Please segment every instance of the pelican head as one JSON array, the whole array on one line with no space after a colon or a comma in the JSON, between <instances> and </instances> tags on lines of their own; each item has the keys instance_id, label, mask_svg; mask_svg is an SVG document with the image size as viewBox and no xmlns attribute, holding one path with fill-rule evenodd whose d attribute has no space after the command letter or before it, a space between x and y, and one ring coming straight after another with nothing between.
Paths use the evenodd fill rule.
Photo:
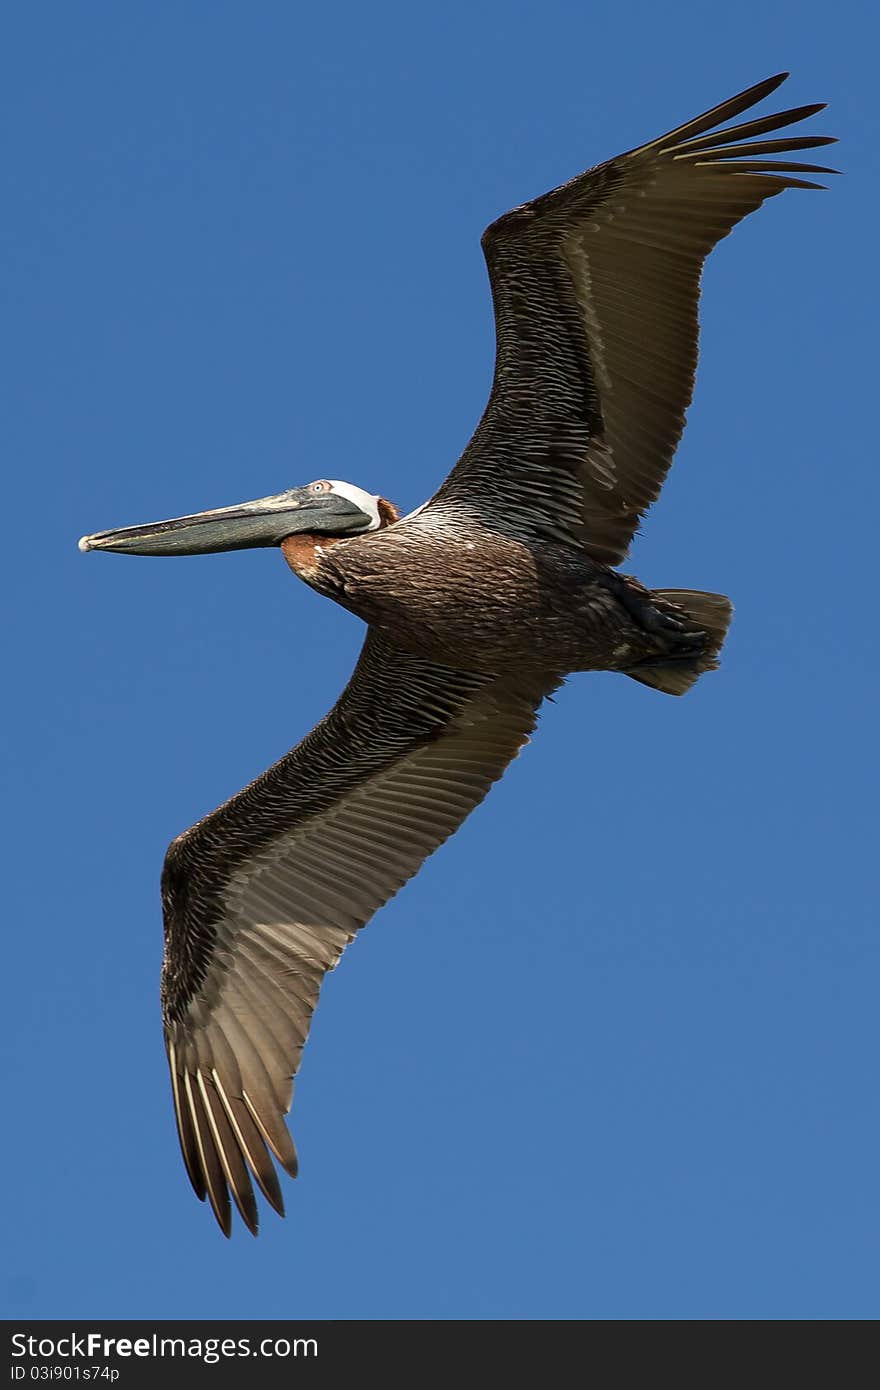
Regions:
<instances>
[{"instance_id":1,"label":"pelican head","mask_svg":"<svg viewBox=\"0 0 880 1390\"><path fill-rule=\"evenodd\" d=\"M258 500L148 524L95 533L81 538L78 549L161 556L203 554L246 548L279 546L290 534L309 532L341 537L379 529L389 518L390 503L349 483L324 479Z\"/></svg>"}]
</instances>

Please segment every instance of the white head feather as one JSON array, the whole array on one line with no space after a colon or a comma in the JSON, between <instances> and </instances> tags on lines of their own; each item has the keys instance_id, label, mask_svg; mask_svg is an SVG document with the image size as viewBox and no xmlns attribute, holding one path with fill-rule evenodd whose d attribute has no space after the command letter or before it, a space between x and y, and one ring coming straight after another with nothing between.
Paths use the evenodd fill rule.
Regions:
<instances>
[{"instance_id":1,"label":"white head feather","mask_svg":"<svg viewBox=\"0 0 880 1390\"><path fill-rule=\"evenodd\" d=\"M381 521L379 510L379 497L368 493L364 490L348 482L328 479L332 491L350 501L371 517L371 522L367 530L380 529Z\"/></svg>"}]
</instances>

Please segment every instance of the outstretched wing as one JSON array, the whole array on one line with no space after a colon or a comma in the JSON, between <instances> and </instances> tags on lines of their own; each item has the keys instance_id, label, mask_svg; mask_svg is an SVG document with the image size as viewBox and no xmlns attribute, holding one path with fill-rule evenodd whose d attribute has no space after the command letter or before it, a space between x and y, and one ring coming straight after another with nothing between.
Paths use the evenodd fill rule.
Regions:
<instances>
[{"instance_id":1,"label":"outstretched wing","mask_svg":"<svg viewBox=\"0 0 880 1390\"><path fill-rule=\"evenodd\" d=\"M595 168L495 221L482 236L493 295L497 342L494 384L486 412L466 452L427 508L475 512L485 524L581 543L593 558L613 565L622 562L643 513L659 494L683 428L692 393L697 359L699 281L706 256L739 220L784 188L821 188L800 175L831 170L775 156L830 143L825 136L762 138L821 110L821 105L804 106L719 131L713 128L737 116L776 89L788 73L756 85L661 138Z\"/></svg>"},{"instance_id":2,"label":"outstretched wing","mask_svg":"<svg viewBox=\"0 0 880 1390\"><path fill-rule=\"evenodd\" d=\"M370 631L351 681L330 714L289 754L244 791L178 838L168 850L163 877L166 947L162 989L166 1040L180 1142L191 1183L201 1200L207 1195L223 1232L231 1232L230 1190L246 1226L256 1234L258 1217L250 1174L278 1212L284 1210L272 1155L294 1176L297 1156L282 1117L291 1105L293 1083L323 978L354 935L463 821L529 737L542 696L552 688L516 688L509 682L436 666L399 650L375 631Z\"/></svg>"}]
</instances>

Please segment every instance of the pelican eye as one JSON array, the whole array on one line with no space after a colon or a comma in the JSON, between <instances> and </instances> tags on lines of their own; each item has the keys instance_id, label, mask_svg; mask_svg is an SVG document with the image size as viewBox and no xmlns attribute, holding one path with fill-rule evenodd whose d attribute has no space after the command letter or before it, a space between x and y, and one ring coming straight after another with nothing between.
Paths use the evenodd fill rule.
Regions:
<instances>
[{"instance_id":1,"label":"pelican eye","mask_svg":"<svg viewBox=\"0 0 880 1390\"><path fill-rule=\"evenodd\" d=\"M318 481L311 484L310 491L315 494L319 494L329 490L329 484L323 481Z\"/></svg>"}]
</instances>

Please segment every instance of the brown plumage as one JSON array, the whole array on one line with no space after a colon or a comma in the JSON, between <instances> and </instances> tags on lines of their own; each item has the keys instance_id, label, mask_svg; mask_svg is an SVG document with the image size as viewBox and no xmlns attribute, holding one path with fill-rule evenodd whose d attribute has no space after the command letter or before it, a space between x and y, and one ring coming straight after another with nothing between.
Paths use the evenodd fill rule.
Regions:
<instances>
[{"instance_id":1,"label":"brown plumage","mask_svg":"<svg viewBox=\"0 0 880 1390\"><path fill-rule=\"evenodd\" d=\"M161 882L167 940L161 993L179 1139L192 1185L229 1235L232 1197L248 1229L257 1232L256 1183L272 1206L284 1212L274 1161L295 1175L296 1153L283 1120L322 981L355 934L461 823L529 738L541 702L570 671L606 668L677 696L716 665L732 611L723 595L674 589L651 591L616 570L668 471L691 397L697 356L699 280L705 256L741 218L784 189L820 187L802 174L832 171L775 156L828 143L824 136L762 138L821 109L802 107L717 131L781 84L776 76L661 138L598 167L492 223L483 237L498 330L495 380L486 412L460 461L429 504L401 520L391 504L347 483L324 480L238 507L86 537L81 547L150 554L196 553L255 545L279 545L294 573L368 622L366 642L351 680L328 716L273 768L170 845Z\"/></svg>"}]
</instances>

